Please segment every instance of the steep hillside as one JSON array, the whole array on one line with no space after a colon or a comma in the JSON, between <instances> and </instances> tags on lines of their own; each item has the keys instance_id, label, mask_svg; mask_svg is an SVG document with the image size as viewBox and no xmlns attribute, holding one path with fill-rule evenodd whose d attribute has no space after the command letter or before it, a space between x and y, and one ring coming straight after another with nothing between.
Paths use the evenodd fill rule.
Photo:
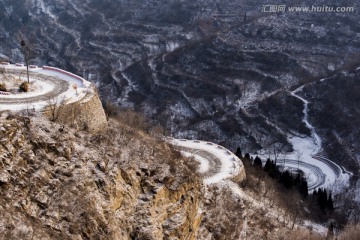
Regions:
<instances>
[{"instance_id":1,"label":"steep hillside","mask_svg":"<svg viewBox=\"0 0 360 240\"><path fill-rule=\"evenodd\" d=\"M215 183L201 183L211 174L216 174L218 166L211 164L206 175L199 173L199 164L192 158L185 158L162 140L161 129L151 127L137 114L133 112L119 113L116 119L110 119L107 129L95 134L51 122L43 117L14 115L2 112L0 118L0 213L0 239L170 239L286 239L286 236L306 236L325 240L327 219L331 214L325 215L309 210L306 200L298 196L297 192L285 190L261 170L251 165L248 159L243 159L247 173L241 171L241 178L223 179ZM309 217L321 222L325 227L309 221Z\"/></svg>"},{"instance_id":2,"label":"steep hillside","mask_svg":"<svg viewBox=\"0 0 360 240\"><path fill-rule=\"evenodd\" d=\"M95 135L53 123L39 117L30 118L3 114L1 118L0 133L0 186L1 190L0 205L0 239L133 239L161 239L165 238L184 239L195 239L200 222L201 183L194 173L196 168L160 140L115 122L110 122L109 128Z\"/></svg>"}]
</instances>

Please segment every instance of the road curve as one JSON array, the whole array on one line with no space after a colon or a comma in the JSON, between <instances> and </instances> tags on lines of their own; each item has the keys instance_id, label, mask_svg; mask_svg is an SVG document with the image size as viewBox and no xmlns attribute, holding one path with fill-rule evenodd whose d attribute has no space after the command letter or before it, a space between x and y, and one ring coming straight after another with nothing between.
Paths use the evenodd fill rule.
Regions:
<instances>
[{"instance_id":1,"label":"road curve","mask_svg":"<svg viewBox=\"0 0 360 240\"><path fill-rule=\"evenodd\" d=\"M26 93L20 93L16 91L12 92L0 92L0 111L2 110L19 111L25 109L34 109L38 111L42 109L49 104L49 100L58 103L63 102L67 104L74 102L80 101L86 97L89 93L93 93L93 88L91 87L91 83L76 75L61 69L47 66L39 67L30 65L29 71L30 81L30 89L33 90ZM17 64L15 65L2 62L0 64L0 68L5 76L13 78L23 81L27 81L26 74L26 67L22 64Z\"/></svg>"},{"instance_id":2,"label":"road curve","mask_svg":"<svg viewBox=\"0 0 360 240\"><path fill-rule=\"evenodd\" d=\"M305 173L305 177L307 178L308 184L308 189L311 191L323 185L325 182L326 177L322 170L318 167L314 165L304 162L291 159L282 159L276 164L292 172L296 171L298 169ZM285 164L281 161L283 161L285 160Z\"/></svg>"},{"instance_id":3,"label":"road curve","mask_svg":"<svg viewBox=\"0 0 360 240\"><path fill-rule=\"evenodd\" d=\"M43 94L34 96L30 95L28 96L15 98L17 97L15 96L11 98L5 97L0 97L0 104L7 104L12 105L16 104L23 103L29 104L34 103L41 101L45 101L49 99L53 98L68 90L69 86L70 87L68 82L61 79L62 78L48 76L43 74L37 73L32 73L31 76L32 76L31 81L40 81L48 84L52 86L52 89L49 89L49 91ZM8 73L10 74L14 74L14 75L19 72L13 71L12 71Z\"/></svg>"},{"instance_id":4,"label":"road curve","mask_svg":"<svg viewBox=\"0 0 360 240\"><path fill-rule=\"evenodd\" d=\"M243 165L240 159L233 153L227 149L221 146L214 143L204 141L194 140L179 139L167 138L167 141L177 149L184 155L188 157L194 157L194 159L200 162L200 167L199 172L204 178L204 184L211 184L218 183L223 180L232 178L238 176L240 176L241 179L245 177L245 170Z\"/></svg>"}]
</instances>

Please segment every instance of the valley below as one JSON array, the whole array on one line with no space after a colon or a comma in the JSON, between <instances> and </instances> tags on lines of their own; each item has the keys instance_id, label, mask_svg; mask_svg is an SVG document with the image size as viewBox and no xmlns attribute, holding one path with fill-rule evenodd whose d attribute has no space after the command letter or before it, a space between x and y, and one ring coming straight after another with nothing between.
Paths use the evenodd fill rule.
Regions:
<instances>
[{"instance_id":1,"label":"valley below","mask_svg":"<svg viewBox=\"0 0 360 240\"><path fill-rule=\"evenodd\" d=\"M248 1L212 0L184 1L128 1L60 0L55 4L49 0L27 0L20 3L9 0L2 0L0 4L0 60L15 63L24 61L19 39L24 39L31 49L29 63L40 66L47 65L61 68L83 77L97 86L102 102L110 102L123 110L132 109L145 115L151 124L163 126L166 136L178 139L199 140L213 142L234 151L238 148L254 157L259 156L265 164L267 157L277 161L283 170L300 171L307 177L310 192L322 186L332 191L337 197L337 208L346 210L349 219L356 219L359 212L360 192L360 51L359 2L341 1L335 4L352 5L357 11L349 13L293 13L289 12L267 13L261 12L262 6L268 2L254 3ZM273 1L272 4L301 5L323 5L328 3L322 0L311 1Z\"/></svg>"}]
</instances>

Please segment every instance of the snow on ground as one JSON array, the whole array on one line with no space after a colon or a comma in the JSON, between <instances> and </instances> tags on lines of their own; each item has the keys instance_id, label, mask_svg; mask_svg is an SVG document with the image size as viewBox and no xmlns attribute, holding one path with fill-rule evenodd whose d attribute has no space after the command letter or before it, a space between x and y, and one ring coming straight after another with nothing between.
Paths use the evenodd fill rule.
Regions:
<instances>
[{"instance_id":1,"label":"snow on ground","mask_svg":"<svg viewBox=\"0 0 360 240\"><path fill-rule=\"evenodd\" d=\"M322 234L326 234L328 232L328 228L322 225L321 225L307 220L302 223L302 224L306 227L311 229L317 232Z\"/></svg>"},{"instance_id":2,"label":"snow on ground","mask_svg":"<svg viewBox=\"0 0 360 240\"><path fill-rule=\"evenodd\" d=\"M121 74L123 78L127 81L127 86L124 87L122 95L117 100L118 103L121 103L126 106L128 107L132 107L133 104L132 103L128 103L126 102L128 102L129 95L128 95L131 91L136 90L138 86L134 82L125 72L121 71ZM126 105L122 103L127 103Z\"/></svg>"},{"instance_id":3,"label":"snow on ground","mask_svg":"<svg viewBox=\"0 0 360 240\"><path fill-rule=\"evenodd\" d=\"M194 153L186 152L182 152L182 154L186 157L194 157L194 159L200 163L199 169L199 173L205 173L209 171L210 167L209 160L204 157L197 155L196 156L196 152Z\"/></svg>"},{"instance_id":4,"label":"snow on ground","mask_svg":"<svg viewBox=\"0 0 360 240\"><path fill-rule=\"evenodd\" d=\"M347 172L340 166L320 154L322 150L322 141L316 130L309 121L308 116L308 110L309 101L296 94L301 91L302 91L304 86L302 86L291 92L292 96L302 101L304 105L303 112L304 117L303 121L306 126L311 132L310 136L305 137L301 136L295 136L291 134L288 135L288 140L292 145L294 150L292 153L286 154L278 158L277 163L280 166L285 170L288 170L294 172L298 169L302 171L307 179L309 188L310 191L321 187L330 188L334 193L338 192L348 184L351 173ZM264 162L270 156L264 152L258 154Z\"/></svg>"},{"instance_id":5,"label":"snow on ground","mask_svg":"<svg viewBox=\"0 0 360 240\"><path fill-rule=\"evenodd\" d=\"M76 75L70 75L52 70L48 70L37 67L35 68L29 68L30 82L36 86L36 90L26 93L18 93L7 95L2 95L0 96L5 104L0 104L0 110L7 110L18 111L24 109L31 109L40 110L49 104L48 100L52 99L56 102L66 101L67 104L78 101L84 98L87 93L92 92L92 89L89 82L78 79ZM55 96L51 95L46 101L41 97L57 88L61 81L65 81L68 86L66 90L60 93ZM14 76L17 71L20 73L27 70L25 66L5 65L1 65L4 69ZM77 86L77 92L73 87L75 83ZM29 98L29 102L23 103L27 98ZM27 80L22 75L21 79L25 81ZM5 102L8 98L8 103Z\"/></svg>"},{"instance_id":6,"label":"snow on ground","mask_svg":"<svg viewBox=\"0 0 360 240\"><path fill-rule=\"evenodd\" d=\"M52 76L57 77L70 83L71 84L77 84L78 88L82 88L86 87L80 80L75 78L71 76L66 75L62 73L50 70L41 69L37 71L42 74L44 74L50 76Z\"/></svg>"},{"instance_id":7,"label":"snow on ground","mask_svg":"<svg viewBox=\"0 0 360 240\"><path fill-rule=\"evenodd\" d=\"M54 89L54 86L46 82L36 79L32 78L30 82L30 91L26 93L22 92L23 93L19 93L8 95L6 95L6 98L11 99L23 99L25 98L39 96L47 93ZM20 80L21 83L26 81L27 83L27 78L25 77L19 77L17 78L17 82ZM19 83L18 82L16 88L21 84ZM9 88L7 83L7 87L9 90Z\"/></svg>"},{"instance_id":8,"label":"snow on ground","mask_svg":"<svg viewBox=\"0 0 360 240\"><path fill-rule=\"evenodd\" d=\"M339 169L340 175L336 172L334 170L330 165L322 161L315 159L314 156L319 152L318 149L319 149L317 145L315 145L313 139L308 137L304 138L298 137L292 137L288 139L293 146L294 152L285 156L290 159L297 159L296 153L301 152L300 161L316 167L320 169L325 176L324 182L318 187L322 187L331 188L336 183L341 185L345 184L349 178L348 174L342 172L340 166ZM307 174L311 174L308 169L301 169Z\"/></svg>"},{"instance_id":9,"label":"snow on ground","mask_svg":"<svg viewBox=\"0 0 360 240\"><path fill-rule=\"evenodd\" d=\"M303 121L308 128L310 129L311 133L311 137L301 137L293 136L289 137L289 141L293 146L294 152L285 157L293 159L298 159L302 162L312 165L320 169L325 176L325 179L319 187L331 188L335 185L346 185L350 177L348 173L342 171L340 166L332 162L328 159L326 159L327 162L316 159L316 154L319 154L322 149L322 142L320 137L317 133L314 127L310 123L308 119L308 106L309 102L295 93L303 89L299 88L291 93L292 95L300 100L304 103L304 107L303 112L304 116ZM334 169L334 165L339 170L340 174Z\"/></svg>"},{"instance_id":10,"label":"snow on ground","mask_svg":"<svg viewBox=\"0 0 360 240\"><path fill-rule=\"evenodd\" d=\"M203 141L180 139L171 139L170 143L176 146L184 147L184 148L196 150L202 150L214 156L221 162L221 166L219 171L213 175L204 179L204 184L212 184L220 182L222 180L236 176L240 171L240 169L244 167L240 159L234 154L230 151L223 147L213 143ZM201 158L194 158L200 162L200 170L204 171L207 166L205 165L209 165L208 159L206 164L205 159L201 156L197 156ZM196 152L192 154L196 156Z\"/></svg>"},{"instance_id":11,"label":"snow on ground","mask_svg":"<svg viewBox=\"0 0 360 240\"><path fill-rule=\"evenodd\" d=\"M229 179L239 173L240 169L244 167L241 161L230 151L216 144L204 141L180 139L167 138L169 143L178 147L184 156L190 157L194 157L195 160L200 162L200 172L204 173L212 171L211 167L216 167L216 165L210 163L215 160L198 155L202 150L216 157L216 159L220 161L221 165L220 169L216 171L210 176L204 179L204 183L207 185L212 184L216 184L221 187L230 189L235 196L243 201L251 203L253 207L261 209L267 209L265 217L269 217L271 219L276 219L285 223L286 222L283 215L273 208L268 208L268 205L263 201L259 201L242 190L239 185ZM298 147L306 150L302 156L310 156L318 151L312 144L313 138L304 138L305 141L294 140L294 145ZM296 226L310 228L315 231L321 233L326 233L326 227L306 220L305 222L296 224ZM246 231L247 221L244 221L242 236L246 236ZM245 213L248 210L244 209ZM327 167L326 163L324 167Z\"/></svg>"}]
</instances>

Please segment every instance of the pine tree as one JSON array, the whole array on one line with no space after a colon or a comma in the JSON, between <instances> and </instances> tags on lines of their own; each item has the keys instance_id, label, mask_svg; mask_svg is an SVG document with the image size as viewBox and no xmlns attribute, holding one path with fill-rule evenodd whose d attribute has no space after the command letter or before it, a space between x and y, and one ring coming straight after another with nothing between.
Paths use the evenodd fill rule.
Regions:
<instances>
[{"instance_id":1,"label":"pine tree","mask_svg":"<svg viewBox=\"0 0 360 240\"><path fill-rule=\"evenodd\" d=\"M280 182L288 189L292 188L294 184L294 180L290 172L288 171L286 171L282 173L280 177Z\"/></svg>"},{"instance_id":2,"label":"pine tree","mask_svg":"<svg viewBox=\"0 0 360 240\"><path fill-rule=\"evenodd\" d=\"M242 158L242 153L240 147L237 147L236 153L235 153L237 157Z\"/></svg>"},{"instance_id":3,"label":"pine tree","mask_svg":"<svg viewBox=\"0 0 360 240\"><path fill-rule=\"evenodd\" d=\"M274 161L271 161L271 169L270 176L274 178L275 179L279 179L281 177L281 173L279 169Z\"/></svg>"},{"instance_id":4,"label":"pine tree","mask_svg":"<svg viewBox=\"0 0 360 240\"><path fill-rule=\"evenodd\" d=\"M272 168L272 166L270 158L268 158L264 166L264 170L269 173L270 173L270 172Z\"/></svg>"},{"instance_id":5,"label":"pine tree","mask_svg":"<svg viewBox=\"0 0 360 240\"><path fill-rule=\"evenodd\" d=\"M327 201L327 209L329 210L333 210L334 209L332 195L331 191L330 191Z\"/></svg>"},{"instance_id":6,"label":"pine tree","mask_svg":"<svg viewBox=\"0 0 360 240\"><path fill-rule=\"evenodd\" d=\"M301 184L301 178L300 173L297 173L295 178L294 181L294 186L297 186L300 190Z\"/></svg>"},{"instance_id":7,"label":"pine tree","mask_svg":"<svg viewBox=\"0 0 360 240\"><path fill-rule=\"evenodd\" d=\"M319 188L318 191L318 204L320 208L320 209L324 211L326 209L327 205L327 194L326 189Z\"/></svg>"},{"instance_id":8,"label":"pine tree","mask_svg":"<svg viewBox=\"0 0 360 240\"><path fill-rule=\"evenodd\" d=\"M316 188L313 192L313 196L316 197L317 196L317 192Z\"/></svg>"},{"instance_id":9,"label":"pine tree","mask_svg":"<svg viewBox=\"0 0 360 240\"><path fill-rule=\"evenodd\" d=\"M250 160L250 156L249 153L246 153L244 157L245 159Z\"/></svg>"},{"instance_id":10,"label":"pine tree","mask_svg":"<svg viewBox=\"0 0 360 240\"><path fill-rule=\"evenodd\" d=\"M262 161L257 155L254 161L254 165L253 163L254 167L258 167L262 168Z\"/></svg>"},{"instance_id":11,"label":"pine tree","mask_svg":"<svg viewBox=\"0 0 360 240\"><path fill-rule=\"evenodd\" d=\"M307 180L303 177L301 180L300 184L299 191L302 195L302 196L306 198L308 195L308 185Z\"/></svg>"}]
</instances>

